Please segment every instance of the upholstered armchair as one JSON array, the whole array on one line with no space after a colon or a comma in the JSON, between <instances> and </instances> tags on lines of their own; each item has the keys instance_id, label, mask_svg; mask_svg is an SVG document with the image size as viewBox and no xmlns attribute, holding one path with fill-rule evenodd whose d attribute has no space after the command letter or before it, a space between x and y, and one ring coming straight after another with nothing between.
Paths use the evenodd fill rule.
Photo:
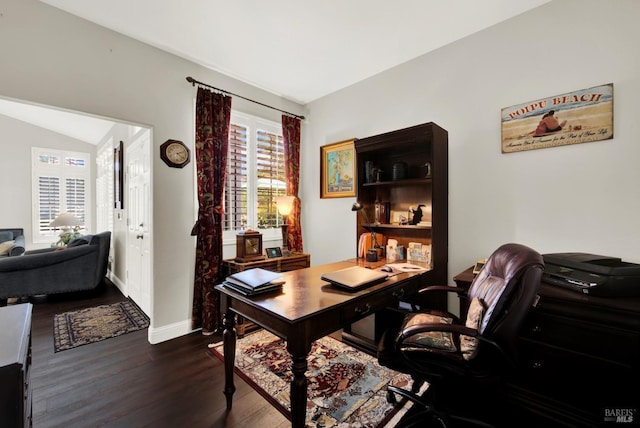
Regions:
<instances>
[{"instance_id":1,"label":"upholstered armchair","mask_svg":"<svg viewBox=\"0 0 640 428\"><path fill-rule=\"evenodd\" d=\"M393 402L399 395L417 404L417 414L408 420L406 426L422 426L429 421L443 427L461 422L481 426L509 426L509 414L501 399L502 387L505 379L517 370L518 362L516 340L519 329L528 311L535 301L544 265L542 257L535 250L519 244L505 244L495 250L468 290L446 286L429 286L419 292L424 295L446 292L456 294L468 308L467 318L461 320L452 313L422 309L417 312L398 314L396 325L385 332L379 345L378 356L380 364L411 375L415 380L412 392L389 386L387 399ZM425 393L418 395L418 390L426 381L429 385Z\"/></svg>"}]
</instances>

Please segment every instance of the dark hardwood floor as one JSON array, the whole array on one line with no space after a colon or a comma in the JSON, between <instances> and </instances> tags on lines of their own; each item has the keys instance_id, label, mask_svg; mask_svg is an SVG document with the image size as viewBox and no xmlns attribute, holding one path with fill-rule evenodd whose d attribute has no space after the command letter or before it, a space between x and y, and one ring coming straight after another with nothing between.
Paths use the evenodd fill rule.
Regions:
<instances>
[{"instance_id":1,"label":"dark hardwood floor","mask_svg":"<svg viewBox=\"0 0 640 428\"><path fill-rule=\"evenodd\" d=\"M96 292L53 296L40 300L34 300L32 345L33 349L33 362L31 378L33 390L33 424L34 428L57 427L233 427L289 427L290 422L243 381L236 376L233 410L227 412L223 393L224 381L224 370L222 362L208 353L207 344L221 339L215 336L204 337L199 332L154 345L148 342L146 329L103 341L56 353L53 347L53 316L58 313L120 301L125 299L113 284L109 283L103 289Z\"/></svg>"}]
</instances>

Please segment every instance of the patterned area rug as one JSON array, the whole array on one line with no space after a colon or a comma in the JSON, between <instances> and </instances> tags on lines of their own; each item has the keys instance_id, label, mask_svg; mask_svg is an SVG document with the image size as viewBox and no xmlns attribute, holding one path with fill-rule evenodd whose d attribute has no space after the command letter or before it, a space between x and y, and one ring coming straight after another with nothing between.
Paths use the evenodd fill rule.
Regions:
<instances>
[{"instance_id":1,"label":"patterned area rug","mask_svg":"<svg viewBox=\"0 0 640 428\"><path fill-rule=\"evenodd\" d=\"M376 428L382 427L389 428L395 426L410 407L410 403L402 402L396 407L386 402L386 386L390 384L405 388L410 388L411 380L409 376L391 370L379 365L374 357L359 351L331 337L324 337L314 343L307 359L308 363L307 377L308 381L308 393L306 426L314 428L324 427L359 428L365 427ZM283 341L265 330L260 330L237 341L235 367L236 373L246 381L273 405L286 416L290 415L290 382L292 375L290 368L291 360ZM211 350L218 358L223 359L223 344L214 344Z\"/></svg>"},{"instance_id":2,"label":"patterned area rug","mask_svg":"<svg viewBox=\"0 0 640 428\"><path fill-rule=\"evenodd\" d=\"M149 319L131 300L121 302L54 315L54 346L55 352L71 349L80 346L119 336L149 327Z\"/></svg>"}]
</instances>

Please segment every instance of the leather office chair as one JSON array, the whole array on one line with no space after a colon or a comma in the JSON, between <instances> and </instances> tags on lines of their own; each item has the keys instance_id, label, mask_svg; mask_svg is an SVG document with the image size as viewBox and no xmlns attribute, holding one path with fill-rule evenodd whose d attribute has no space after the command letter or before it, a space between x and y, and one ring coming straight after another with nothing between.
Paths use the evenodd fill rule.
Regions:
<instances>
[{"instance_id":1,"label":"leather office chair","mask_svg":"<svg viewBox=\"0 0 640 428\"><path fill-rule=\"evenodd\" d=\"M467 291L459 287L430 286L420 290L421 295L442 292L453 292L467 302L469 310L466 320L461 320L451 313L439 311L398 312L395 326L385 331L379 344L378 359L382 365L412 375L414 381L412 392L389 386L387 396L388 401L394 402L398 395L413 401L413 416L406 418L404 426L500 426L509 416L500 395L504 380L517 366L516 340L518 331L529 309L535 301L544 265L541 255L526 246L511 243L503 245L494 251ZM416 392L425 381L430 386L421 397Z\"/></svg>"}]
</instances>

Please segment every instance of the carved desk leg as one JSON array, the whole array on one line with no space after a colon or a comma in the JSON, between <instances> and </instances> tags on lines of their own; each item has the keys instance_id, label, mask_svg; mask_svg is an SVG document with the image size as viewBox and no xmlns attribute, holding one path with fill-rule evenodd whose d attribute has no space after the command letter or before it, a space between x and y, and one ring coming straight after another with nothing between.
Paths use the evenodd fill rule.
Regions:
<instances>
[{"instance_id":1,"label":"carved desk leg","mask_svg":"<svg viewBox=\"0 0 640 428\"><path fill-rule=\"evenodd\" d=\"M232 401L235 390L234 379L234 366L236 350L236 332L234 327L235 325L235 315L231 310L227 309L224 318L223 347L225 370L225 384L224 393L226 397L228 411L232 408Z\"/></svg>"},{"instance_id":2,"label":"carved desk leg","mask_svg":"<svg viewBox=\"0 0 640 428\"><path fill-rule=\"evenodd\" d=\"M305 374L308 368L307 357L311 347L309 346L304 347L307 349L301 353L294 353L290 348L289 350L292 360L292 365L291 367L293 375L290 392L291 404L291 417L292 427L305 428L307 393L307 379Z\"/></svg>"}]
</instances>

